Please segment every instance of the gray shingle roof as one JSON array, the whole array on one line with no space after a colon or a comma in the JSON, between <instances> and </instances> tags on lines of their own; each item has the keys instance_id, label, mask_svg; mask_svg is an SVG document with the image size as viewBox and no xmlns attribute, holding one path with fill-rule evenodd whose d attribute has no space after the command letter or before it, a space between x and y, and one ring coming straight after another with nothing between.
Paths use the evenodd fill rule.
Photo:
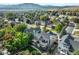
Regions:
<instances>
[{"instance_id":1,"label":"gray shingle roof","mask_svg":"<svg viewBox=\"0 0 79 59\"><path fill-rule=\"evenodd\" d=\"M69 48L71 44L71 40L73 40L73 39L70 34L66 34L68 35L64 35L61 39L62 40L57 43L59 43L58 46L60 48L59 51L64 51L66 54L69 50Z\"/></svg>"},{"instance_id":2,"label":"gray shingle roof","mask_svg":"<svg viewBox=\"0 0 79 59\"><path fill-rule=\"evenodd\" d=\"M71 34L74 28L75 27L70 27L69 25L66 29L66 32L70 34Z\"/></svg>"},{"instance_id":3,"label":"gray shingle roof","mask_svg":"<svg viewBox=\"0 0 79 59\"><path fill-rule=\"evenodd\" d=\"M72 41L71 46L72 44L72 46L75 51L79 50L79 42L75 41Z\"/></svg>"}]
</instances>

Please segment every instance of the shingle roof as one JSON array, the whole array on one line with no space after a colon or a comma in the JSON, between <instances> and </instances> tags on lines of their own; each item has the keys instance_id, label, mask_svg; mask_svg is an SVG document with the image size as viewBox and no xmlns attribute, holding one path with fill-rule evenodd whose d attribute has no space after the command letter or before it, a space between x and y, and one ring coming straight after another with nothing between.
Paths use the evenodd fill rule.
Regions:
<instances>
[{"instance_id":1,"label":"shingle roof","mask_svg":"<svg viewBox=\"0 0 79 59\"><path fill-rule=\"evenodd\" d=\"M79 50L79 42L75 41L72 41L71 46L72 44L72 46L75 51Z\"/></svg>"},{"instance_id":2,"label":"shingle roof","mask_svg":"<svg viewBox=\"0 0 79 59\"><path fill-rule=\"evenodd\" d=\"M73 40L73 39L70 34L66 34L68 35L64 35L61 39L62 40L57 43L59 43L58 47L62 48L58 50L61 50L59 51L64 50L67 54L67 50L68 51L71 44L71 40Z\"/></svg>"},{"instance_id":3,"label":"shingle roof","mask_svg":"<svg viewBox=\"0 0 79 59\"><path fill-rule=\"evenodd\" d=\"M75 24L73 23L69 23L68 27L66 28L66 32L69 34L71 34L74 28Z\"/></svg>"},{"instance_id":4,"label":"shingle roof","mask_svg":"<svg viewBox=\"0 0 79 59\"><path fill-rule=\"evenodd\" d=\"M69 25L66 29L66 32L70 34L71 34L74 28L75 27L70 27Z\"/></svg>"}]
</instances>

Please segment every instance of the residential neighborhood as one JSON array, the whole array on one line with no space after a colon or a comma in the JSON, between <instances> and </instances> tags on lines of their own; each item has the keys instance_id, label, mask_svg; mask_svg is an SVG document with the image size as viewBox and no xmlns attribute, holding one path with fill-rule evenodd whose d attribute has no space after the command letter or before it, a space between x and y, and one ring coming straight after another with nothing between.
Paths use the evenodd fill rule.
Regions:
<instances>
[{"instance_id":1,"label":"residential neighborhood","mask_svg":"<svg viewBox=\"0 0 79 59\"><path fill-rule=\"evenodd\" d=\"M0 55L79 55L79 9L74 8L70 9L69 8L65 9L66 8L61 8L59 9L49 9L41 10L43 9L37 10L39 9L35 10L19 11L3 11L1 12L0 10Z\"/></svg>"}]
</instances>

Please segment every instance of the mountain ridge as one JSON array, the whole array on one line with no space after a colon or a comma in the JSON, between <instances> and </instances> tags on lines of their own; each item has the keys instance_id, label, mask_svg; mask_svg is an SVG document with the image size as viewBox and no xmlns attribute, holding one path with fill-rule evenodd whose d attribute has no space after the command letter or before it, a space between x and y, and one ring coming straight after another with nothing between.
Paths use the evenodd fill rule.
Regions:
<instances>
[{"instance_id":1,"label":"mountain ridge","mask_svg":"<svg viewBox=\"0 0 79 59\"><path fill-rule=\"evenodd\" d=\"M0 10L5 9L44 9L57 8L64 8L75 7L79 7L79 6L58 6L46 5L42 5L31 3L22 3L22 4L10 5L0 5Z\"/></svg>"}]
</instances>

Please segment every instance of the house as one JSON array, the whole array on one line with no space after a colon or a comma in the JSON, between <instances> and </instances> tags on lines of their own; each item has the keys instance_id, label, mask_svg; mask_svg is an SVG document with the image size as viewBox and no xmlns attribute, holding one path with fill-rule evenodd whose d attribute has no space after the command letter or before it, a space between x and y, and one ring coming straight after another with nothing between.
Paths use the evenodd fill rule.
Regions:
<instances>
[{"instance_id":1,"label":"house","mask_svg":"<svg viewBox=\"0 0 79 59\"><path fill-rule=\"evenodd\" d=\"M53 43L58 43L58 38L57 34L51 32L47 32L48 36L49 34L50 40L50 47L54 46L53 45Z\"/></svg>"},{"instance_id":2,"label":"house","mask_svg":"<svg viewBox=\"0 0 79 59\"><path fill-rule=\"evenodd\" d=\"M15 22L18 23L19 22L19 18L15 18Z\"/></svg>"},{"instance_id":3,"label":"house","mask_svg":"<svg viewBox=\"0 0 79 59\"><path fill-rule=\"evenodd\" d=\"M58 41L58 54L63 55L68 55L70 50L71 44L71 42L75 39L69 34L67 34L63 36L62 35L61 40ZM72 48L71 49L72 51Z\"/></svg>"},{"instance_id":4,"label":"house","mask_svg":"<svg viewBox=\"0 0 79 59\"><path fill-rule=\"evenodd\" d=\"M74 41L72 41L72 46L74 50L74 51L78 51L79 49L79 28L75 28L78 26L76 26L73 31L72 34L73 38L74 36Z\"/></svg>"},{"instance_id":5,"label":"house","mask_svg":"<svg viewBox=\"0 0 79 59\"><path fill-rule=\"evenodd\" d=\"M9 21L6 19L3 21L6 23Z\"/></svg>"},{"instance_id":6,"label":"house","mask_svg":"<svg viewBox=\"0 0 79 59\"><path fill-rule=\"evenodd\" d=\"M41 25L43 25L43 26L51 24L50 18L45 19L47 20L41 21Z\"/></svg>"},{"instance_id":7,"label":"house","mask_svg":"<svg viewBox=\"0 0 79 59\"><path fill-rule=\"evenodd\" d=\"M55 29L56 25L52 24L46 26L49 28L54 29Z\"/></svg>"},{"instance_id":8,"label":"house","mask_svg":"<svg viewBox=\"0 0 79 59\"><path fill-rule=\"evenodd\" d=\"M67 15L59 15L59 18L67 18Z\"/></svg>"},{"instance_id":9,"label":"house","mask_svg":"<svg viewBox=\"0 0 79 59\"><path fill-rule=\"evenodd\" d=\"M65 30L67 32L65 33L72 34L73 31L75 26L74 23L69 23L69 24Z\"/></svg>"},{"instance_id":10,"label":"house","mask_svg":"<svg viewBox=\"0 0 79 59\"><path fill-rule=\"evenodd\" d=\"M38 37L37 33L38 35L41 31L41 29L39 28L28 28L30 29L25 29L24 32L27 33L32 33L35 37L37 35Z\"/></svg>"},{"instance_id":11,"label":"house","mask_svg":"<svg viewBox=\"0 0 79 59\"><path fill-rule=\"evenodd\" d=\"M76 23L75 26L75 27L72 33L73 38L74 36L74 41L79 41L79 27Z\"/></svg>"},{"instance_id":12,"label":"house","mask_svg":"<svg viewBox=\"0 0 79 59\"><path fill-rule=\"evenodd\" d=\"M36 26L40 25L40 21L38 20L36 20L35 23L35 25L38 25Z\"/></svg>"},{"instance_id":13,"label":"house","mask_svg":"<svg viewBox=\"0 0 79 59\"><path fill-rule=\"evenodd\" d=\"M72 44L73 50L74 51L78 51L79 49L79 41L72 41L71 46Z\"/></svg>"},{"instance_id":14,"label":"house","mask_svg":"<svg viewBox=\"0 0 79 59\"><path fill-rule=\"evenodd\" d=\"M46 25L45 21L41 21L41 25L44 26Z\"/></svg>"},{"instance_id":15,"label":"house","mask_svg":"<svg viewBox=\"0 0 79 59\"><path fill-rule=\"evenodd\" d=\"M36 40L36 42L34 42L35 46L40 49L46 51L51 47L53 47L54 41L55 43L58 39L56 34L51 33L39 32L37 33L36 31L34 35L34 40Z\"/></svg>"},{"instance_id":16,"label":"house","mask_svg":"<svg viewBox=\"0 0 79 59\"><path fill-rule=\"evenodd\" d=\"M56 42L58 42L58 39L57 34L50 32L42 32L40 28L32 28L30 29L26 29L25 32L31 32L33 34L34 38L32 41L33 41L32 44L39 49L44 50L42 51L46 51L50 48L54 46L52 45Z\"/></svg>"},{"instance_id":17,"label":"house","mask_svg":"<svg viewBox=\"0 0 79 59\"><path fill-rule=\"evenodd\" d=\"M28 24L32 24L34 22L33 18L31 21L31 19L24 16L22 16L23 22Z\"/></svg>"},{"instance_id":18,"label":"house","mask_svg":"<svg viewBox=\"0 0 79 59\"><path fill-rule=\"evenodd\" d=\"M58 15L60 16L56 19L60 22L64 22L63 21L67 20L67 16L65 15Z\"/></svg>"}]
</instances>

